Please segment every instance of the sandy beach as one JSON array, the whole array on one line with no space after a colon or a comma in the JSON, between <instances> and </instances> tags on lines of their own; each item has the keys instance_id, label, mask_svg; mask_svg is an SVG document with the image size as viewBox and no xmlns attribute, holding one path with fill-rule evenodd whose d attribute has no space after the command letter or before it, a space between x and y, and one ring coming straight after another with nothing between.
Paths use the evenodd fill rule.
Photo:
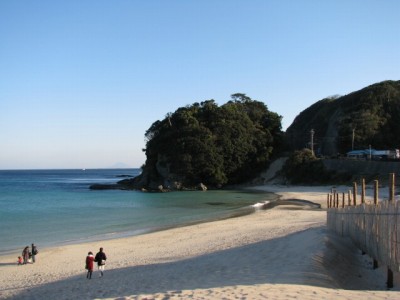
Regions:
<instances>
[{"instance_id":1,"label":"sandy beach","mask_svg":"<svg viewBox=\"0 0 400 300\"><path fill-rule=\"evenodd\" d=\"M350 241L331 234L326 230L326 196L331 187L291 187L275 185L266 185L253 188L278 193L282 200L304 200L319 204L321 208L292 202L240 217L167 230L133 237L50 248L40 248L36 263L18 266L16 262L20 253L0 257L0 299L200 299L400 299L400 283L399 274L395 273L395 288L386 290L386 269L382 267L376 270L372 270L372 260L354 247ZM86 279L85 260L88 251L96 252L102 246L108 257L104 277L100 278L96 268L91 280Z\"/></svg>"}]
</instances>

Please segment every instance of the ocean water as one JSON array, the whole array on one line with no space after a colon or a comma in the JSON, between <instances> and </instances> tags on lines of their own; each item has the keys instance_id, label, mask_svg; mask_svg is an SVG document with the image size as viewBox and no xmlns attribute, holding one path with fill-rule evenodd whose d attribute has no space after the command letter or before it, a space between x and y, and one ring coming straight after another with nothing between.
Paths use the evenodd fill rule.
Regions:
<instances>
[{"instance_id":1,"label":"ocean water","mask_svg":"<svg viewBox=\"0 0 400 300\"><path fill-rule=\"evenodd\" d=\"M25 246L34 243L41 247L135 235L163 229L236 216L254 212L254 204L275 199L276 195L269 193L262 193L239 191L226 191L151 193L132 191L109 190L101 191L90 190L89 186L94 183L114 183L128 176L137 176L141 169L90 169L86 170L10 170L0 171L0 255L22 249Z\"/></svg>"}]
</instances>

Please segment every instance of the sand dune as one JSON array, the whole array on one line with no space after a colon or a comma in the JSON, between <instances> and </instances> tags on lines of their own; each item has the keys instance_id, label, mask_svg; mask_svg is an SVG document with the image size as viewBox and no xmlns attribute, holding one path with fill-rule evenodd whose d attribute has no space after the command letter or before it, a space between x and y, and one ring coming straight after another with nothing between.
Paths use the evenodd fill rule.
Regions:
<instances>
[{"instance_id":1,"label":"sand dune","mask_svg":"<svg viewBox=\"0 0 400 300\"><path fill-rule=\"evenodd\" d=\"M9 299L294 299L400 299L398 273L395 274L395 289L386 291L384 269L372 270L371 260L352 245L350 241L330 234L326 228L326 211L308 206L300 206L296 204L280 205L268 210L261 210L254 214L237 218L178 228L127 238L45 249L41 249L37 263L18 267L15 262L18 255L0 257L0 298ZM295 187L263 186L256 188L277 192L284 199L306 200L325 205L328 187ZM96 252L101 245L109 257L104 277L99 279L96 271L92 280L85 279L84 260L88 251Z\"/></svg>"}]
</instances>

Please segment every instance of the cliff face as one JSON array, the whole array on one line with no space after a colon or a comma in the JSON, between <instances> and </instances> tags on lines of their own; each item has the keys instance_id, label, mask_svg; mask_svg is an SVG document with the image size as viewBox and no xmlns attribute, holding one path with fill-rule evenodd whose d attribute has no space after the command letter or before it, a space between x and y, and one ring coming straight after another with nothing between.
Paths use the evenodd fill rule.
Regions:
<instances>
[{"instance_id":1,"label":"cliff face","mask_svg":"<svg viewBox=\"0 0 400 300\"><path fill-rule=\"evenodd\" d=\"M315 131L313 137L314 149L317 154L328 156L343 154L353 149L366 149L370 146L377 149L391 149L400 147L400 81L385 81L367 87L363 89L341 97L326 98L317 102L299 114L288 128L285 134L286 143L290 150L296 150L304 148L310 148L311 136L311 130Z\"/></svg>"}]
</instances>

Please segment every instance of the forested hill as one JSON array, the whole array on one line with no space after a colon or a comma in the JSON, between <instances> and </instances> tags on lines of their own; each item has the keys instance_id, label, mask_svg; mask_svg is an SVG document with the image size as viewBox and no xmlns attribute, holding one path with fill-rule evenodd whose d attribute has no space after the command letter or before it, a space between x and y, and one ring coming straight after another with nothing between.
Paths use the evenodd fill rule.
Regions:
<instances>
[{"instance_id":1,"label":"forested hill","mask_svg":"<svg viewBox=\"0 0 400 300\"><path fill-rule=\"evenodd\" d=\"M216 187L231 184L240 183L258 175L259 172L267 167L271 157L283 143L283 134L281 130L281 116L268 110L267 106L262 102L254 100L243 94L233 94L231 100L224 105L218 106L213 99L179 108L173 113L169 113L163 120L154 122L145 134L147 141L145 151L147 160L143 168L143 174L133 180L133 187L156 189L160 186L164 189L177 189L202 183L210 187Z\"/></svg>"},{"instance_id":2,"label":"forested hill","mask_svg":"<svg viewBox=\"0 0 400 300\"><path fill-rule=\"evenodd\" d=\"M310 147L311 135L311 130L314 130L313 138L315 150L323 155L329 155L344 154L352 149L366 149L370 146L376 149L391 149L400 147L400 81L385 81L368 86L360 90L341 97L332 97L320 100L299 114L288 128L285 135L288 146L292 150Z\"/></svg>"},{"instance_id":3,"label":"forested hill","mask_svg":"<svg viewBox=\"0 0 400 300\"><path fill-rule=\"evenodd\" d=\"M310 147L311 135L312 130L315 153L325 156L344 154L353 149L367 149L371 147L377 149L391 149L400 148L400 81L385 81L368 86L360 90L341 97L337 96L323 99L310 106L298 115L284 134L281 129L281 116L274 112L269 111L266 105L243 94L234 94L228 103L218 106L213 99L179 108L175 112L167 114L163 120L154 122L145 133L146 141L146 162L142 167L143 173L135 178L121 181L115 188L162 190L177 190L194 187L201 183L209 187L219 187L247 182L256 177L267 168L273 157L278 157L288 150L298 150Z\"/></svg>"}]
</instances>

